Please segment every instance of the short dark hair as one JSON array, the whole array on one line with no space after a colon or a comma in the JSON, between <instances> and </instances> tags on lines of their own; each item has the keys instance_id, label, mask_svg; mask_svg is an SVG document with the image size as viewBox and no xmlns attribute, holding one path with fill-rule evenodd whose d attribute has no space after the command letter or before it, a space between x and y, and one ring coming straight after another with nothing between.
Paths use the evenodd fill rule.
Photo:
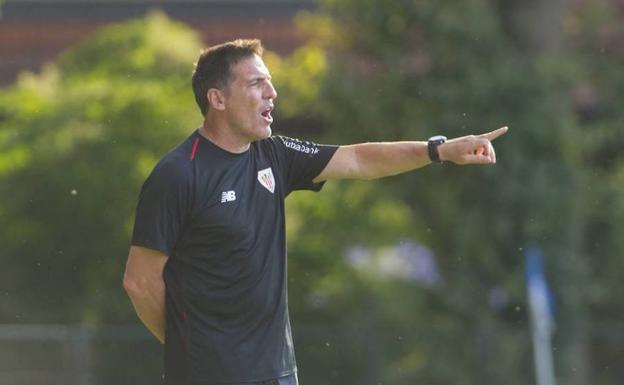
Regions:
<instances>
[{"instance_id":1,"label":"short dark hair","mask_svg":"<svg viewBox=\"0 0 624 385\"><path fill-rule=\"evenodd\" d=\"M203 50L200 55L195 67L192 78L192 85L196 101L203 115L207 115L208 107L207 93L209 89L214 88L225 90L228 86L232 76L231 68L241 60L252 56L255 54L262 56L264 50L259 39L238 39L213 46Z\"/></svg>"}]
</instances>

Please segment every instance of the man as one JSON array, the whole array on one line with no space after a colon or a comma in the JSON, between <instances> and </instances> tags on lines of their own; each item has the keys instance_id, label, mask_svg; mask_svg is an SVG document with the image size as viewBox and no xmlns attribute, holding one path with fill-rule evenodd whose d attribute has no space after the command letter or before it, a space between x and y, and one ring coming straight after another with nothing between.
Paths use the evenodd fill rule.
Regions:
<instances>
[{"instance_id":1,"label":"man","mask_svg":"<svg viewBox=\"0 0 624 385\"><path fill-rule=\"evenodd\" d=\"M460 164L491 164L497 161L491 141L506 132L507 127L482 135L447 140L437 136L426 142L369 143L344 146L326 146L284 137L271 137L272 112L277 95L270 74L261 57L263 49L259 40L236 40L207 49L200 55L193 77L195 98L204 117L203 125L159 162L143 186L137 207L135 225L123 283L140 319L165 347L165 382L174 385L243 384L297 385L296 367L287 304L284 199L293 190L320 190L327 179L371 179L392 175L422 167L434 161L448 161Z\"/></svg>"}]
</instances>

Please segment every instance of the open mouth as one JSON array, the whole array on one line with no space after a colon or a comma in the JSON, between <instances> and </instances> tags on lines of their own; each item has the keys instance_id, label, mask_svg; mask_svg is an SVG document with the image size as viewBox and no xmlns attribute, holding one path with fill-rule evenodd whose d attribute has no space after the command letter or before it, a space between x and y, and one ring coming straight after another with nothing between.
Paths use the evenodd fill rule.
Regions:
<instances>
[{"instance_id":1,"label":"open mouth","mask_svg":"<svg viewBox=\"0 0 624 385\"><path fill-rule=\"evenodd\" d=\"M265 120L269 121L267 122L272 122L273 120L271 113L273 109L272 105L271 107L267 107L261 114Z\"/></svg>"}]
</instances>

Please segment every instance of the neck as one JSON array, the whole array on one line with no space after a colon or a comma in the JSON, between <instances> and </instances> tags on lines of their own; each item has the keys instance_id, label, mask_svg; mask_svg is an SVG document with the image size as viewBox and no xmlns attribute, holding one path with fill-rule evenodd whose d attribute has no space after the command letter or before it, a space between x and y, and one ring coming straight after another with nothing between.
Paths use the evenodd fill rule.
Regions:
<instances>
[{"instance_id":1,"label":"neck","mask_svg":"<svg viewBox=\"0 0 624 385\"><path fill-rule=\"evenodd\" d=\"M242 153L248 150L250 145L250 142L240 138L233 134L232 130L222 124L206 117L201 128L199 130L199 134L209 140L214 144L224 150L233 153Z\"/></svg>"}]
</instances>

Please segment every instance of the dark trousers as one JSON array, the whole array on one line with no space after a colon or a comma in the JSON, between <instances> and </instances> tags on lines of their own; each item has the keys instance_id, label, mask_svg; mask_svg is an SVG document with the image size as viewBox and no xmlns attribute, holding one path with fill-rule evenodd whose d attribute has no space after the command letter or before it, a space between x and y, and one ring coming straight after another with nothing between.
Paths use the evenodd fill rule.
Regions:
<instances>
[{"instance_id":1,"label":"dark trousers","mask_svg":"<svg viewBox=\"0 0 624 385\"><path fill-rule=\"evenodd\" d=\"M230 384L233 385L299 385L297 375L296 373L277 379L268 380L259 382L252 382L241 384Z\"/></svg>"},{"instance_id":2,"label":"dark trousers","mask_svg":"<svg viewBox=\"0 0 624 385\"><path fill-rule=\"evenodd\" d=\"M293 374L288 376L282 377L278 379L271 380L255 383L251 383L247 385L299 385L297 375Z\"/></svg>"},{"instance_id":3,"label":"dark trousers","mask_svg":"<svg viewBox=\"0 0 624 385\"><path fill-rule=\"evenodd\" d=\"M279 379L278 382L279 385L299 385L298 380L296 372L295 374L290 375Z\"/></svg>"}]
</instances>

